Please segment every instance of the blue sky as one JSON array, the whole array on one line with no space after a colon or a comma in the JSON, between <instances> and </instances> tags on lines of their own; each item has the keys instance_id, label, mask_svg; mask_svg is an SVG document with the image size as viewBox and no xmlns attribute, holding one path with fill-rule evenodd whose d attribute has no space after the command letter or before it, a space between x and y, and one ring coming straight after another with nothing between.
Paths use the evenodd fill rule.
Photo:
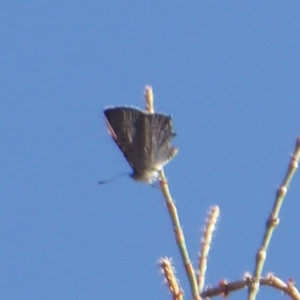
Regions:
<instances>
[{"instance_id":1,"label":"blue sky","mask_svg":"<svg viewBox=\"0 0 300 300\"><path fill-rule=\"evenodd\" d=\"M172 194L176 202L192 261L196 264L203 225L210 205L220 205L221 215L209 258L207 284L214 285L221 279L235 280L241 278L246 271L253 272L256 252L261 242L267 217L272 207L276 190L283 178L300 129L300 30L300 1L250 1L199 1L191 3L160 1L1 1L0 6L0 66L0 125L1 131L0 179L1 219L0 234L0 299L12 300L25 299L142 299L170 299L157 265L159 257L172 257L181 283L189 300L190 293L163 198L159 190L124 177L107 185L98 186L96 182L123 172L130 172L129 166L107 133L103 120L102 107L109 105L131 105L144 108L143 92L145 85L153 85L156 111L174 115L174 130L178 135L174 141L180 150L178 155L165 169ZM280 215L280 223L271 242L263 274L273 272L284 280L292 278L300 282L298 213L300 209L300 176L296 173ZM280 292L263 287L260 298L282 299ZM246 296L246 290L233 295L232 300Z\"/></svg>"}]
</instances>

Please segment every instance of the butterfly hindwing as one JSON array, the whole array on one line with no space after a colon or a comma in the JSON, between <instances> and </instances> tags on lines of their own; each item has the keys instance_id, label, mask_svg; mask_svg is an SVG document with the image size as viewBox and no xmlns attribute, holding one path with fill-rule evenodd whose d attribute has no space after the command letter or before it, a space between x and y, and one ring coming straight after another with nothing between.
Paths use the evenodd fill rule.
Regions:
<instances>
[{"instance_id":1,"label":"butterfly hindwing","mask_svg":"<svg viewBox=\"0 0 300 300\"><path fill-rule=\"evenodd\" d=\"M152 114L151 117L151 128L152 128L151 132L153 145L152 158L152 163L155 167L160 168L173 158L176 154L174 150L175 148L171 146L171 140L175 135L173 131L172 121L171 117L159 114Z\"/></svg>"}]
</instances>

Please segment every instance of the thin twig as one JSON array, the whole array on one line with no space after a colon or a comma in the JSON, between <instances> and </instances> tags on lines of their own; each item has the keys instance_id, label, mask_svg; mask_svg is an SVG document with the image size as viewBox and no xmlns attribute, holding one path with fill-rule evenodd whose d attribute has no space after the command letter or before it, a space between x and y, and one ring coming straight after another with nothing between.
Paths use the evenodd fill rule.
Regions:
<instances>
[{"instance_id":1,"label":"thin twig","mask_svg":"<svg viewBox=\"0 0 300 300\"><path fill-rule=\"evenodd\" d=\"M220 211L218 206L213 206L210 210L209 214L202 239L202 244L201 251L199 257L199 263L197 279L198 288L200 293L200 295L203 290L203 289L205 282L205 275L207 268L207 262L208 254L210 249L213 233L216 227L216 224L218 220L219 214Z\"/></svg>"},{"instance_id":2,"label":"thin twig","mask_svg":"<svg viewBox=\"0 0 300 300\"><path fill-rule=\"evenodd\" d=\"M172 264L172 260L169 258L164 258L160 259L159 264L160 266L166 282L168 286L169 290L173 297L173 300L183 300L183 291L179 284L179 280L177 278L175 274L175 270Z\"/></svg>"}]
</instances>

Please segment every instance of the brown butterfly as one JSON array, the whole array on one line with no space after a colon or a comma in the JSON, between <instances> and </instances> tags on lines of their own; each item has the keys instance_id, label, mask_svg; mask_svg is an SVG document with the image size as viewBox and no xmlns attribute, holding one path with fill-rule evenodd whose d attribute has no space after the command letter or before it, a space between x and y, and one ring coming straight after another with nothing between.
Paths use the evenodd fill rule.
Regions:
<instances>
[{"instance_id":1,"label":"brown butterfly","mask_svg":"<svg viewBox=\"0 0 300 300\"><path fill-rule=\"evenodd\" d=\"M175 157L178 152L178 148L171 145L171 141L176 135L173 131L172 120L171 116L167 116L163 114L155 113L152 114L136 108L128 107L111 107L104 110L105 117L109 133L122 152L134 172L130 175L134 180L150 183L159 179L158 173L169 161Z\"/></svg>"}]
</instances>

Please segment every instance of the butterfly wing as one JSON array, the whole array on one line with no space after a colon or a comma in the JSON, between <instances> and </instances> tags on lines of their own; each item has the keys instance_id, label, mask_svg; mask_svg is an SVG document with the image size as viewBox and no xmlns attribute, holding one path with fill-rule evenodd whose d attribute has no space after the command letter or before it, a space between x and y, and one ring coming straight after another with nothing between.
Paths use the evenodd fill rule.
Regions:
<instances>
[{"instance_id":1,"label":"butterfly wing","mask_svg":"<svg viewBox=\"0 0 300 300\"><path fill-rule=\"evenodd\" d=\"M149 120L149 127L150 129L148 134L149 138L149 148L151 148L151 165L156 169L160 169L166 164L173 158L174 158L178 151L177 147L172 147L171 142L172 138L174 138L175 134L173 131L172 118L168 116L161 114L153 114L148 116Z\"/></svg>"},{"instance_id":2,"label":"butterfly wing","mask_svg":"<svg viewBox=\"0 0 300 300\"><path fill-rule=\"evenodd\" d=\"M109 108L104 110L108 129L110 134L124 155L134 172L134 179L144 179L149 180L154 170L159 170L175 156L177 152L177 148L171 146L170 141L175 135L173 132L171 117L161 114L150 114L134 108L126 107L117 107L113 108Z\"/></svg>"},{"instance_id":3,"label":"butterfly wing","mask_svg":"<svg viewBox=\"0 0 300 300\"><path fill-rule=\"evenodd\" d=\"M145 160L145 154L143 150L144 146L143 127L143 121L146 114L140 110L128 107L117 107L113 108L109 108L104 110L105 115L109 132L112 137L118 146L133 170L138 169L143 169L146 167Z\"/></svg>"}]
</instances>

